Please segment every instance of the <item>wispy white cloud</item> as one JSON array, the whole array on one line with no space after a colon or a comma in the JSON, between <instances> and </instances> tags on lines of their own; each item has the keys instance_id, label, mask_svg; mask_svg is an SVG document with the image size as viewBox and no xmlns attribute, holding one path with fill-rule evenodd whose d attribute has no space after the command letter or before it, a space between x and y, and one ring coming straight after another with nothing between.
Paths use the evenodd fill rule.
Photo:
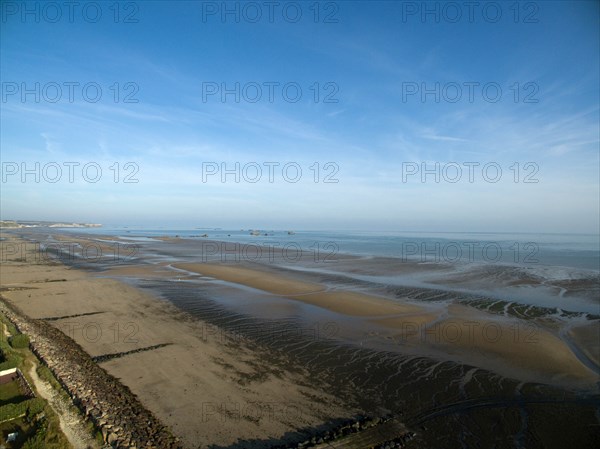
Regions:
<instances>
[{"instance_id":1,"label":"wispy white cloud","mask_svg":"<svg viewBox=\"0 0 600 449\"><path fill-rule=\"evenodd\" d=\"M442 141L453 142L465 142L469 140L467 139L459 138L455 137L438 135L433 135L428 134L420 136L425 139Z\"/></svg>"}]
</instances>

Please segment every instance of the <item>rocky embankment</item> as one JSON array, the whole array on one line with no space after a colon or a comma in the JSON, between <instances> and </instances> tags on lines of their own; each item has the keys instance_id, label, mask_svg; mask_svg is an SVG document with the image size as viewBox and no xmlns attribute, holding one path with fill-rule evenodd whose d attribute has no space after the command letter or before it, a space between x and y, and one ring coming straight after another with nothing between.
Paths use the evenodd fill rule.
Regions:
<instances>
[{"instance_id":1,"label":"rocky embankment","mask_svg":"<svg viewBox=\"0 0 600 449\"><path fill-rule=\"evenodd\" d=\"M0 301L0 309L21 332L29 336L31 349L52 372L71 397L74 403L102 434L105 443L114 448L138 448L182 449L182 445L158 419L144 407L132 392L102 368L76 343L62 332L41 320L30 319L5 302Z\"/></svg>"},{"instance_id":2,"label":"rocky embankment","mask_svg":"<svg viewBox=\"0 0 600 449\"><path fill-rule=\"evenodd\" d=\"M409 431L400 420L389 415L385 417L375 417L359 416L341 423L334 428L313 436L299 444L271 446L271 449L389 449L404 448L417 435L413 432Z\"/></svg>"}]
</instances>

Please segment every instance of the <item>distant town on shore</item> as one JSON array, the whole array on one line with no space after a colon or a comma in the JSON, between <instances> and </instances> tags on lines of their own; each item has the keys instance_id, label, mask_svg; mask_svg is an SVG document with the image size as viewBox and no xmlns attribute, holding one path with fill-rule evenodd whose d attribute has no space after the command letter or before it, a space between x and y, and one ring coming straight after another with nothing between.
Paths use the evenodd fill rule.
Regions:
<instances>
[{"instance_id":1,"label":"distant town on shore","mask_svg":"<svg viewBox=\"0 0 600 449\"><path fill-rule=\"evenodd\" d=\"M103 224L83 223L54 222L48 221L31 221L9 220L0 220L0 228L19 228L42 227L65 228L82 228L101 227Z\"/></svg>"}]
</instances>

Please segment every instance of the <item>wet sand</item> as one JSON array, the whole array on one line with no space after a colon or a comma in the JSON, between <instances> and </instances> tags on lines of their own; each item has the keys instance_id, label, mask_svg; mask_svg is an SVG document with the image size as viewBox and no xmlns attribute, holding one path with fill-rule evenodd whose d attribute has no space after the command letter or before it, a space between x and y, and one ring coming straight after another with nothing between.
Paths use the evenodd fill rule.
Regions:
<instances>
[{"instance_id":1,"label":"wet sand","mask_svg":"<svg viewBox=\"0 0 600 449\"><path fill-rule=\"evenodd\" d=\"M175 264L175 267L262 290L277 295L318 306L341 314L369 318L372 322L400 332L393 337L402 339L404 344L418 346L421 353L451 355L452 359L495 370L508 375L518 374L523 379L590 386L599 380L597 374L590 370L577 358L563 341L542 328L529 329L514 327L516 323L499 319L474 309L458 305L452 305L442 311L437 311L411 304L394 302L389 299L357 292L328 290L324 285L299 281L291 277L293 273L281 275L244 267L218 264L187 264Z\"/></svg>"},{"instance_id":2,"label":"wet sand","mask_svg":"<svg viewBox=\"0 0 600 449\"><path fill-rule=\"evenodd\" d=\"M600 366L600 327L597 322L574 327L568 332L568 334L582 351L597 365Z\"/></svg>"},{"instance_id":3,"label":"wet sand","mask_svg":"<svg viewBox=\"0 0 600 449\"><path fill-rule=\"evenodd\" d=\"M297 434L361 411L375 417L388 413L427 416L429 430L414 428L419 434L414 447L461 447L465 444L501 447L507 435L524 440L528 447L560 447L577 441L582 448L592 438L589 426L598 425L594 406L565 405L559 413L555 406L511 407L513 399L578 399L581 389L589 392L599 377L583 365L560 337L552 322L532 333L528 327L515 334L513 324L525 322L458 304L413 302L388 290L342 280L334 276L293 270L280 265L199 263L192 244L174 239L159 244L181 247L190 263L174 263L157 257L93 264L70 261L72 267L87 267L87 272L51 262L9 261L0 271L3 295L32 317L44 318L80 343L92 356L129 353L100 363L134 392L146 406L174 430L190 447L267 448L284 439L301 441ZM324 338L303 332L301 315L331 319L338 327ZM487 404L489 397L505 398L505 406L437 417L435 410L442 404L460 412L463 402ZM592 353L597 350L591 343L597 321L570 329L572 340ZM358 257L344 259L357 272L377 273L378 262L362 265ZM502 422L502 437L486 430ZM418 274L426 269L410 265L407 271ZM94 238L67 237L84 244Z\"/></svg>"},{"instance_id":4,"label":"wet sand","mask_svg":"<svg viewBox=\"0 0 600 449\"><path fill-rule=\"evenodd\" d=\"M328 419L352 415L354 411L342 406L338 399L312 386L303 372L277 370L269 363L270 355L261 349L237 340L235 345L223 344L224 340L211 327L209 334L205 323L195 320L168 303L116 280L95 278L88 273L56 264L10 261L2 262L0 277L3 297L32 318L45 319L76 341L93 357L132 351L158 345L166 345L155 349L134 353L101 363L102 367L130 388L147 408L153 412L179 436L188 447L211 444L227 446L244 439L276 439L297 428L316 426Z\"/></svg>"}]
</instances>

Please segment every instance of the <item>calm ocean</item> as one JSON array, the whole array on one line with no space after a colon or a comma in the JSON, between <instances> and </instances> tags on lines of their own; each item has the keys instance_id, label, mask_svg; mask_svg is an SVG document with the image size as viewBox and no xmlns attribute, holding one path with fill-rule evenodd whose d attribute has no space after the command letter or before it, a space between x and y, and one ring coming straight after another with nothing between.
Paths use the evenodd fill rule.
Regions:
<instances>
[{"instance_id":1,"label":"calm ocean","mask_svg":"<svg viewBox=\"0 0 600 449\"><path fill-rule=\"evenodd\" d=\"M291 234L287 231L261 230L252 235L250 230L180 229L155 228L151 229L124 227L103 227L99 228L74 228L73 232L115 236L141 242L149 238L161 236L196 238L243 244L295 248L313 252L318 250L322 254L348 254L375 257L391 257L414 261L433 262L503 264L534 267L538 266L570 268L600 272L600 236L588 234L523 234L501 233L452 233L384 232L296 231Z\"/></svg>"}]
</instances>

